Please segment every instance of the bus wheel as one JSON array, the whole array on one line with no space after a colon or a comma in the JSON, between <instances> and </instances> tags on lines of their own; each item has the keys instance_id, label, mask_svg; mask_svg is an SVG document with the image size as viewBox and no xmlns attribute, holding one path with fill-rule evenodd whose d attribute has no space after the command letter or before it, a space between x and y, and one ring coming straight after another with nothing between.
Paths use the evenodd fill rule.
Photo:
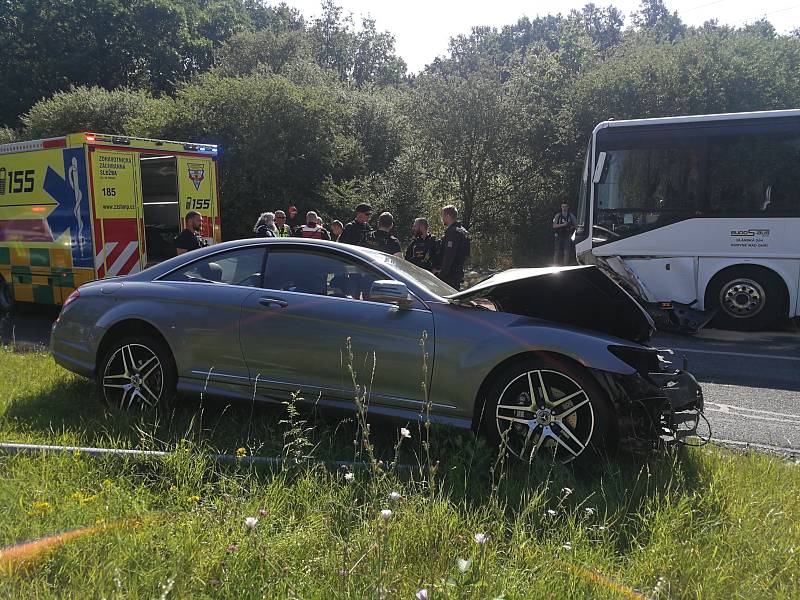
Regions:
<instances>
[{"instance_id":1,"label":"bus wheel","mask_svg":"<svg viewBox=\"0 0 800 600\"><path fill-rule=\"evenodd\" d=\"M14 303L13 293L10 285L0 276L0 312L6 312L10 311Z\"/></svg>"},{"instance_id":2,"label":"bus wheel","mask_svg":"<svg viewBox=\"0 0 800 600\"><path fill-rule=\"evenodd\" d=\"M721 328L748 331L754 331L768 328L780 319L788 316L788 297L785 286L779 276L769 269L757 266L739 266L725 269L713 277L706 290L705 305L707 309L716 309L717 313L713 321L714 325Z\"/></svg>"}]
</instances>

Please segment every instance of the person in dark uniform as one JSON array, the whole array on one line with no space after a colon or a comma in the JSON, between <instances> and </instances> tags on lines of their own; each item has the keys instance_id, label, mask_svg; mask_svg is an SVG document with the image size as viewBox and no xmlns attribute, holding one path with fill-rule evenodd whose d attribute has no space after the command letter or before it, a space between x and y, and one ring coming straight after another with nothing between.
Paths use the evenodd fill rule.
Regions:
<instances>
[{"instance_id":1,"label":"person in dark uniform","mask_svg":"<svg viewBox=\"0 0 800 600\"><path fill-rule=\"evenodd\" d=\"M571 264L572 246L572 242L571 238L576 226L576 216L569 211L570 206L564 202L561 206L561 211L555 215L552 227L554 231L554 266L564 265L565 266Z\"/></svg>"},{"instance_id":2,"label":"person in dark uniform","mask_svg":"<svg viewBox=\"0 0 800 600\"><path fill-rule=\"evenodd\" d=\"M446 228L441 244L441 265L438 275L441 280L457 290L459 290L464 278L464 265L470 253L470 244L467 230L461 224L458 220L458 212L455 206L449 205L442 208L442 221Z\"/></svg>"},{"instance_id":3,"label":"person in dark uniform","mask_svg":"<svg viewBox=\"0 0 800 600\"><path fill-rule=\"evenodd\" d=\"M393 216L388 212L384 212L379 216L378 223L378 229L374 235L374 248L383 252L389 254L402 258L403 257L401 244L398 238L392 235L391 231L393 227Z\"/></svg>"},{"instance_id":4,"label":"person in dark uniform","mask_svg":"<svg viewBox=\"0 0 800 600\"><path fill-rule=\"evenodd\" d=\"M339 242L354 245L366 247L373 247L374 243L374 232L368 223L372 213L372 209L369 204L361 203L355 209L356 215L354 220L347 224L338 240Z\"/></svg>"},{"instance_id":5,"label":"person in dark uniform","mask_svg":"<svg viewBox=\"0 0 800 600\"><path fill-rule=\"evenodd\" d=\"M427 219L423 218L416 218L412 227L412 234L414 238L407 248L405 255L405 259L418 266L429 271L439 268L439 241L433 236L428 233L429 225Z\"/></svg>"},{"instance_id":6,"label":"person in dark uniform","mask_svg":"<svg viewBox=\"0 0 800 600\"><path fill-rule=\"evenodd\" d=\"M183 254L189 251L208 246L207 241L198 234L202 230L203 218L197 211L189 211L186 216L186 226L182 232L175 238L175 243L177 255Z\"/></svg>"}]
</instances>

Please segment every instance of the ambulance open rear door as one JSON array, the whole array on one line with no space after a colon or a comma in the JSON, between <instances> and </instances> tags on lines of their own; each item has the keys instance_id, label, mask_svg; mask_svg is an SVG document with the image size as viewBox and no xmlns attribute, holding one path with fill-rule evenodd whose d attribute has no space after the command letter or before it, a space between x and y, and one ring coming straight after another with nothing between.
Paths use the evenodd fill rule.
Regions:
<instances>
[{"instance_id":1,"label":"ambulance open rear door","mask_svg":"<svg viewBox=\"0 0 800 600\"><path fill-rule=\"evenodd\" d=\"M120 149L110 149L89 146L91 170L91 181L94 203L95 270L98 278L120 276L136 273L144 267L144 234L142 220L142 200L139 152Z\"/></svg>"}]
</instances>

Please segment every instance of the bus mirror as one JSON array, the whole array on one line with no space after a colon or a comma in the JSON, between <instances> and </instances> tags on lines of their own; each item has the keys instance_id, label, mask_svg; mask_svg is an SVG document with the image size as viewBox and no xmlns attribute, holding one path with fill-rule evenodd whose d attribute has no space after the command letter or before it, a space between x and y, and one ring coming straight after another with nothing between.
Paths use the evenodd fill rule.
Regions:
<instances>
[{"instance_id":1,"label":"bus mirror","mask_svg":"<svg viewBox=\"0 0 800 600\"><path fill-rule=\"evenodd\" d=\"M600 183L605 165L606 157L606 152L600 152L597 161L595 170L593 176L593 183L596 184Z\"/></svg>"}]
</instances>

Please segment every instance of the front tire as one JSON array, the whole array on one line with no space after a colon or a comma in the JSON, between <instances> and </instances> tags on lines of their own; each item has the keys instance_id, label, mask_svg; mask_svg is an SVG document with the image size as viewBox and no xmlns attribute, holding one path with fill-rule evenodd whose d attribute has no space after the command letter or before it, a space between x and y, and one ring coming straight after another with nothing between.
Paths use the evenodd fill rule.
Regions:
<instances>
[{"instance_id":1,"label":"front tire","mask_svg":"<svg viewBox=\"0 0 800 600\"><path fill-rule=\"evenodd\" d=\"M125 338L113 344L106 353L98 370L97 382L101 396L109 406L129 410L134 409L143 410L154 409L165 414L171 408L174 398L177 381L177 377L171 352L162 341L151 338L138 336Z\"/></svg>"},{"instance_id":2,"label":"front tire","mask_svg":"<svg viewBox=\"0 0 800 600\"><path fill-rule=\"evenodd\" d=\"M546 355L517 362L500 371L490 387L484 411L484 423L490 440L520 460L527 462L544 457L564 463L585 463L595 460L606 452L612 429L612 413L605 394L587 371L565 358L552 355Z\"/></svg>"},{"instance_id":3,"label":"front tire","mask_svg":"<svg viewBox=\"0 0 800 600\"><path fill-rule=\"evenodd\" d=\"M746 331L754 331L766 329L775 324L780 318L788 316L788 298L783 282L777 274L763 267L751 266L741 266L726 269L716 274L708 284L705 296L705 305L707 309L716 309L717 313L712 323L719 328Z\"/></svg>"}]
</instances>

